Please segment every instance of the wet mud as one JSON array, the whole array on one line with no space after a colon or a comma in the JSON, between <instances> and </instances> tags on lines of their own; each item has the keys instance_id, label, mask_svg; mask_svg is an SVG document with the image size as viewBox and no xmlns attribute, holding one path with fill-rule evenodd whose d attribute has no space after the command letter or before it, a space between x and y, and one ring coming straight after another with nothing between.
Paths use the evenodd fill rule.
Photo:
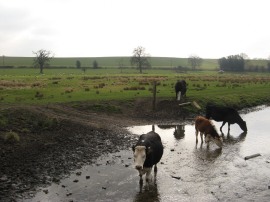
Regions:
<instances>
[{"instance_id":1,"label":"wet mud","mask_svg":"<svg viewBox=\"0 0 270 202\"><path fill-rule=\"evenodd\" d=\"M138 173L133 166L133 154L130 148L120 150L119 152L112 152L97 159L94 164L86 165L79 169L75 170L67 177L58 181L57 183L53 182L50 186L39 187L33 197L25 198L21 199L17 197L16 201L269 201L270 197L270 142L269 129L270 131L269 119L270 107L265 107L246 114L241 114L242 118L247 122L248 129L248 133L243 133L237 124L231 125L230 133L228 135L226 125L223 130L224 145L222 149L218 148L214 143L210 144L210 148L207 148L205 144L195 143L195 130L192 122L172 123L164 125L160 124L132 126L126 128L135 138L139 135L154 130L160 135L165 148L163 156L158 166L158 171L156 177L152 171L152 180L148 183L139 184L139 178ZM261 155L247 160L244 157L258 153ZM214 122L218 129L221 123Z\"/></svg>"}]
</instances>

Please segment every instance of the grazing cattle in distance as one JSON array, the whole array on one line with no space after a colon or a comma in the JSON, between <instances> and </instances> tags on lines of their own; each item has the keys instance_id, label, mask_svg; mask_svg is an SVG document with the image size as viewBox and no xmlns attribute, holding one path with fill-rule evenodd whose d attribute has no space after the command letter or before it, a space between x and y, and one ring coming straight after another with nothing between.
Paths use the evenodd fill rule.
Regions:
<instances>
[{"instance_id":1,"label":"grazing cattle in distance","mask_svg":"<svg viewBox=\"0 0 270 202\"><path fill-rule=\"evenodd\" d=\"M156 133L152 131L146 134L142 134L139 138L139 139L135 146L132 147L134 154L134 160L135 168L138 170L140 178L140 182L142 183L142 177L146 172L146 180L148 183L151 172L153 165L155 166L154 169L155 174L157 171L157 167L156 165L160 160L163 154L163 147L162 142L160 136Z\"/></svg>"},{"instance_id":2,"label":"grazing cattle in distance","mask_svg":"<svg viewBox=\"0 0 270 202\"><path fill-rule=\"evenodd\" d=\"M201 139L201 143L203 143L203 133L205 136L205 142L207 143L207 147L209 147L209 143L210 141L214 141L218 147L219 146L221 149L223 141L221 136L220 136L216 130L216 129L210 120L206 119L206 118L201 116L197 116L195 119L196 140L196 145L198 142L198 132L200 132Z\"/></svg>"},{"instance_id":3,"label":"grazing cattle in distance","mask_svg":"<svg viewBox=\"0 0 270 202\"><path fill-rule=\"evenodd\" d=\"M206 118L208 119L212 118L214 120L218 122L223 122L221 128L220 126L220 130L222 133L222 128L227 122L228 124L228 133L230 130L230 124L234 124L237 123L241 129L245 132L247 132L247 128L246 123L240 116L238 112L234 109L229 107L222 107L211 105L207 105L206 108Z\"/></svg>"},{"instance_id":4,"label":"grazing cattle in distance","mask_svg":"<svg viewBox=\"0 0 270 202\"><path fill-rule=\"evenodd\" d=\"M187 86L187 84L185 80L179 80L181 81L177 81L175 85L176 100L180 100L182 98L180 97L186 96Z\"/></svg>"}]
</instances>

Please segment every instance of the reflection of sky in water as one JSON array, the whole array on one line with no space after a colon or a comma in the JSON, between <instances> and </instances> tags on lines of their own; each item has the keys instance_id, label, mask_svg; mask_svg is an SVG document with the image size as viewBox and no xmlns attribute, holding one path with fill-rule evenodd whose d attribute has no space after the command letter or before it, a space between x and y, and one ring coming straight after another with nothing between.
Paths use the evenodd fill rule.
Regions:
<instances>
[{"instance_id":1,"label":"reflection of sky in water","mask_svg":"<svg viewBox=\"0 0 270 202\"><path fill-rule=\"evenodd\" d=\"M241 114L241 117L246 121L247 125L248 131L246 135L241 135L242 131L240 127L236 124L232 124L230 127L230 133L227 137L228 125L227 123L223 128L225 143L232 144L240 144L240 154L245 155L256 153L270 153L270 133L269 135L270 127L270 106L264 109L246 114ZM155 132L156 132L160 135L165 146L174 147L176 143L182 147L190 149L194 147L195 139L195 130L194 125L189 124L182 126L184 130L181 138L178 138L174 135L175 131L175 126L163 126L154 125ZM130 127L127 129L134 134L140 135L144 133L151 131L153 127L152 125L146 125L142 126L138 126ZM222 123L213 121L218 131ZM165 127L169 127L165 129ZM200 137L199 142L200 144ZM225 140L228 139L228 141Z\"/></svg>"},{"instance_id":2,"label":"reflection of sky in water","mask_svg":"<svg viewBox=\"0 0 270 202\"><path fill-rule=\"evenodd\" d=\"M175 131L176 131L175 126L172 125L171 128L165 128L167 129L160 128L162 125L159 127L158 125L154 125L155 129L155 132L158 133L161 137L162 141L165 146L173 147L177 143L185 144L186 146L190 145L190 146L194 147L195 134L194 127L193 125L183 125L184 133L180 138L177 138L177 135L175 135ZM129 130L130 131L135 134L142 135L140 134L146 133L152 130L152 125L147 125L145 126L140 126L130 127Z\"/></svg>"}]
</instances>

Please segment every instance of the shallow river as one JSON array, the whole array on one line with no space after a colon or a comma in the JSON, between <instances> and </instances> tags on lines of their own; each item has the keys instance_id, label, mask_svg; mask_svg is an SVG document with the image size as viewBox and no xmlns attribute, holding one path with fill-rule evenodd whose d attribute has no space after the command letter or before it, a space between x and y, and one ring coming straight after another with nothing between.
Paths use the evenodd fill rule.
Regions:
<instances>
[{"instance_id":1,"label":"shallow river","mask_svg":"<svg viewBox=\"0 0 270 202\"><path fill-rule=\"evenodd\" d=\"M138 135L149 132L154 129L160 135L165 148L163 156L158 166L157 176L152 176L152 180L149 184L145 183L140 187L138 173L133 167L133 154L131 150L116 153L101 157L96 165L90 165L76 171L69 177L64 179L58 184L52 184L50 187L40 188L38 193L31 199L25 199L22 201L118 201L201 201L270 201L270 107L261 107L247 114L241 114L241 116L247 123L248 131L245 135L241 130L237 124L231 125L230 134L227 134L227 124L223 127L224 137L224 147L220 150L214 143L210 144L209 150L204 143L201 147L200 138L197 147L195 141L195 132L194 125L189 124L181 125L162 126L158 125L135 126L128 128L132 133ZM260 154L260 156L245 161L244 157L255 154ZM221 122L214 122L217 128L221 127Z\"/></svg>"}]
</instances>

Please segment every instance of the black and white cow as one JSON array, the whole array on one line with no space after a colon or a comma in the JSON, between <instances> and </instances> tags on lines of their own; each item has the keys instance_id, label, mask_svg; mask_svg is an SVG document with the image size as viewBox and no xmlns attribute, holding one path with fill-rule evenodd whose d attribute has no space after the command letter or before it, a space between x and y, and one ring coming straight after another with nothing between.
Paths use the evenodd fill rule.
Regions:
<instances>
[{"instance_id":1,"label":"black and white cow","mask_svg":"<svg viewBox=\"0 0 270 202\"><path fill-rule=\"evenodd\" d=\"M176 100L180 100L182 98L180 97L186 96L187 86L187 84L185 80L179 80L181 81L177 81L177 84L176 82L175 86Z\"/></svg>"},{"instance_id":2,"label":"black and white cow","mask_svg":"<svg viewBox=\"0 0 270 202\"><path fill-rule=\"evenodd\" d=\"M134 158L135 168L138 170L140 178L140 182L142 182L142 177L146 172L146 181L148 182L150 177L151 171L154 164L154 170L155 174L157 171L157 167L156 165L160 160L163 154L163 145L160 136L156 133L152 131L146 134L142 134L139 138L139 139L136 145L132 147L134 154Z\"/></svg>"},{"instance_id":3,"label":"black and white cow","mask_svg":"<svg viewBox=\"0 0 270 202\"><path fill-rule=\"evenodd\" d=\"M247 132L247 128L246 123L240 116L238 112L234 109L229 107L223 107L211 105L208 104L206 107L206 118L209 119L211 118L216 121L219 122L223 121L221 128L220 126L220 131L222 131L222 127L227 123L228 123L228 133L230 130L230 124L234 124L237 123L241 129L245 132Z\"/></svg>"}]
</instances>

